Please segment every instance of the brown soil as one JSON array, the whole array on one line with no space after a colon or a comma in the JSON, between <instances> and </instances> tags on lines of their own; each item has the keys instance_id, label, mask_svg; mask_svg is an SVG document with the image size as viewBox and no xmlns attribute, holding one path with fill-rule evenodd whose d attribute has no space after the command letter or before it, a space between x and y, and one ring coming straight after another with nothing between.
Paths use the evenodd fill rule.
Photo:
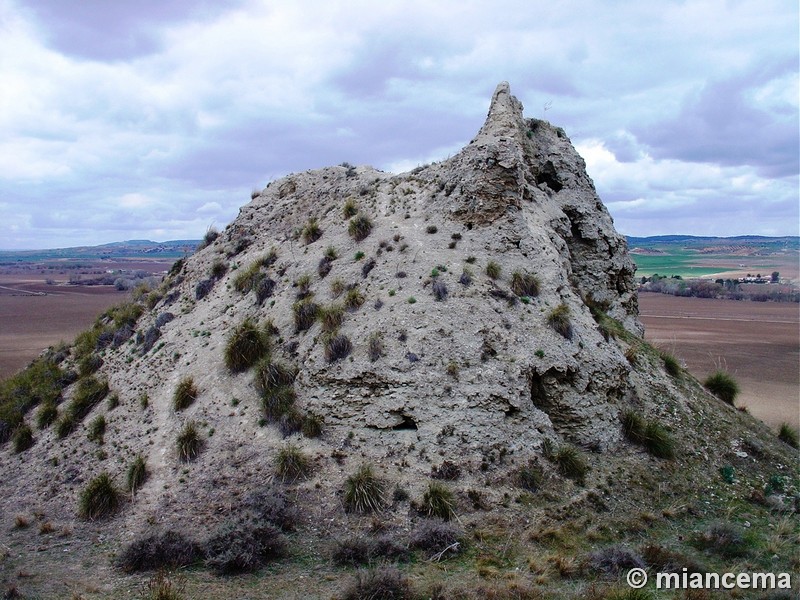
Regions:
<instances>
[{"instance_id":1,"label":"brown soil","mask_svg":"<svg viewBox=\"0 0 800 600\"><path fill-rule=\"evenodd\" d=\"M692 374L702 381L720 367L732 373L742 389L736 405L746 406L753 415L775 428L785 421L797 428L800 422L800 308L797 304L783 303L740 302L725 300L675 297L660 294L640 294L641 319L646 328L645 338L657 346L671 352L681 360Z\"/></svg>"},{"instance_id":2,"label":"brown soil","mask_svg":"<svg viewBox=\"0 0 800 600\"><path fill-rule=\"evenodd\" d=\"M17 278L5 279L0 280L0 378L5 378L22 368L49 346L64 341L71 342L77 334L90 326L99 313L127 298L127 294L116 290L113 286L49 286L39 281L21 281Z\"/></svg>"}]
</instances>

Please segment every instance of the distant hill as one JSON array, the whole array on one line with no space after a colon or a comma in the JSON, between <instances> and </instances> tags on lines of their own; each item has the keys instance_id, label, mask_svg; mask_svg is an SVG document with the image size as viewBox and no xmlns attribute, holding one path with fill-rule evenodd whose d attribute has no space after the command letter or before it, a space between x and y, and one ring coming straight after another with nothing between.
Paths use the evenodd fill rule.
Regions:
<instances>
[{"instance_id":1,"label":"distant hill","mask_svg":"<svg viewBox=\"0 0 800 600\"><path fill-rule=\"evenodd\" d=\"M680 235L662 235L658 236L642 237L626 236L630 248L650 248L670 246L675 246L683 248L706 248L712 246L724 247L737 246L747 246L763 248L771 248L777 250L800 250L800 236L789 236L773 237L753 235L747 235L727 237Z\"/></svg>"},{"instance_id":2,"label":"distant hill","mask_svg":"<svg viewBox=\"0 0 800 600\"><path fill-rule=\"evenodd\" d=\"M177 258L193 253L200 243L200 240L175 240L160 242L148 240L129 240L127 241L115 242L94 246L89 246L36 250L8 251L0 251L0 263L34 262L39 261L74 259L78 260L99 259L144 258Z\"/></svg>"}]
</instances>

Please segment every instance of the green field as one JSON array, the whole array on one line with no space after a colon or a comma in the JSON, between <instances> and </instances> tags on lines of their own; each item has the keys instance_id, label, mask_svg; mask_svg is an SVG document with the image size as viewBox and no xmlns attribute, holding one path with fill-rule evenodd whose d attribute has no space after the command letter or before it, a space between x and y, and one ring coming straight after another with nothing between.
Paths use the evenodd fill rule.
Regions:
<instances>
[{"instance_id":1,"label":"green field","mask_svg":"<svg viewBox=\"0 0 800 600\"><path fill-rule=\"evenodd\" d=\"M688 251L684 253L657 255L631 255L637 267L636 277L649 276L656 274L664 276L676 275L686 278L699 277L716 273L727 269L722 266L694 266L698 256L694 253ZM737 262L733 257L729 269L736 268Z\"/></svg>"}]
</instances>

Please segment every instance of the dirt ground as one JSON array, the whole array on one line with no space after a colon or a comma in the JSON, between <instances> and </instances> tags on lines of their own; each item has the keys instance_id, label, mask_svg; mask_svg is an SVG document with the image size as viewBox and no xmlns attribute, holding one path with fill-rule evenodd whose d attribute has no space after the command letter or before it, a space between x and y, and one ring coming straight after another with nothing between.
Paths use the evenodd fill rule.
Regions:
<instances>
[{"instance_id":1,"label":"dirt ground","mask_svg":"<svg viewBox=\"0 0 800 600\"><path fill-rule=\"evenodd\" d=\"M719 367L731 372L742 389L736 405L747 407L752 414L774 428L786 421L796 427L800 424L800 305L788 303L767 303L679 297L644 292L640 297L641 319L646 328L645 340L676 355L692 374L702 381Z\"/></svg>"},{"instance_id":2,"label":"dirt ground","mask_svg":"<svg viewBox=\"0 0 800 600\"><path fill-rule=\"evenodd\" d=\"M10 281L0 278L0 378L5 378L24 367L44 349L63 340L71 342L77 334L90 326L98 314L113 305L121 302L127 297L127 293L118 291L112 286L47 286L41 282Z\"/></svg>"}]
</instances>

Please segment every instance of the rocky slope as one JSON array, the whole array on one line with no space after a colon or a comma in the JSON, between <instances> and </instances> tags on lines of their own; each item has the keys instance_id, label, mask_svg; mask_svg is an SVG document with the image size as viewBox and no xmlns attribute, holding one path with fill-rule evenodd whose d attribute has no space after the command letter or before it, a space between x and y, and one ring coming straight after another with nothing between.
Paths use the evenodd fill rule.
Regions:
<instances>
[{"instance_id":1,"label":"rocky slope","mask_svg":"<svg viewBox=\"0 0 800 600\"><path fill-rule=\"evenodd\" d=\"M74 346L46 355L60 370L84 375L76 384L59 378L58 415L53 425L36 429L38 398L22 411L31 427L32 446L14 453L14 439L0 453L3 516L44 514L78 532L104 535L103 564L136 536L169 528L193 532L198 541L237 510L249 495L277 482L275 456L290 443L311 461L310 474L282 484L302 512L296 536L324 555L329 538L364 528L363 517L348 511L347 480L361 464L370 464L385 486L383 520L406 532L420 519L431 477L450 479L454 506L466 527L491 512L517 520L521 507L508 504L518 493L519 470L528 467L551 484L551 496L531 502L521 532L550 520L613 505L625 510L650 502L654 487L677 502L693 488L675 472L676 454L688 472L712 478L725 460L762 483L768 478L762 462L783 470L793 459L767 429L707 393L678 368L666 373L664 356L641 340L632 260L564 130L523 116L521 104L503 83L494 92L487 120L475 138L455 157L399 175L347 165L295 174L271 183L242 208L235 222L176 267L158 290L140 292L133 304L106 315ZM105 471L122 488L127 470L136 456L143 457L149 477L109 518L90 523L76 515L80 495L92 478ZM656 425L671 449L660 457L620 423L632 414ZM182 456L176 442L189 422L195 424L201 442L196 457ZM564 449L584 451L589 473L572 474L557 458ZM235 335L263 345L258 366L246 364L251 350L229 349ZM120 401L83 397L91 377ZM191 392L183 407L175 404L181 381ZM6 438L21 420L4 412ZM620 490L608 483L616 477L634 478ZM92 436L102 415L105 432ZM19 533L20 551L31 550Z\"/></svg>"}]
</instances>

